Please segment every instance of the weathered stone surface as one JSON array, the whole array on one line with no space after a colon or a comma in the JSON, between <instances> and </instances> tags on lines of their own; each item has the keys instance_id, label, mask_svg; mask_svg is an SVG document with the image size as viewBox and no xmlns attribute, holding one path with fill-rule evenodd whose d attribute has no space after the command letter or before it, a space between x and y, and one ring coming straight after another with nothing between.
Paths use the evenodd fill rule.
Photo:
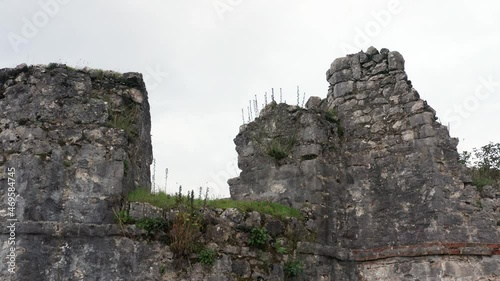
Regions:
<instances>
[{"instance_id":1,"label":"weathered stone surface","mask_svg":"<svg viewBox=\"0 0 500 281\"><path fill-rule=\"evenodd\" d=\"M404 70L404 65L405 61L403 57L399 52L395 51L388 53L388 64L389 70Z\"/></svg>"},{"instance_id":2,"label":"weathered stone surface","mask_svg":"<svg viewBox=\"0 0 500 281\"><path fill-rule=\"evenodd\" d=\"M147 255L146 244L138 245L133 241L122 236L123 232L115 223L115 213L121 209L123 197L136 186L150 187L150 165L152 161L149 106L145 86L141 75L136 73L123 74L92 70L75 70L64 65L52 64L48 66L30 66L22 65L13 69L0 69L0 136L2 160L0 164L0 186L8 186L7 168L15 168L15 175L8 176L15 180L16 194L16 208L13 214L8 213L7 189L0 189L0 219L4 224L7 218L16 218L16 239L17 265L15 274L8 273L4 261L0 266L0 280L96 280L100 278L108 280L118 280L119 275L130 281L137 272L143 272L144 278L149 280L149 265L137 263L135 259L144 259ZM4 232L0 236L2 246L0 256L3 261L9 251L6 237L10 233ZM129 251L130 255L124 255L122 251Z\"/></svg>"},{"instance_id":3,"label":"weathered stone surface","mask_svg":"<svg viewBox=\"0 0 500 281\"><path fill-rule=\"evenodd\" d=\"M310 109L317 109L320 105L322 101L323 100L319 97L311 96L308 100L305 105L305 108Z\"/></svg>"},{"instance_id":4,"label":"weathered stone surface","mask_svg":"<svg viewBox=\"0 0 500 281\"><path fill-rule=\"evenodd\" d=\"M327 136L310 139L303 137L298 140L310 142L321 148L311 153L304 153L304 144L292 150L311 159L296 163L294 154L285 160L267 163L263 169L261 157L267 157L264 151L256 151L254 157L240 158L244 163L240 177L229 182L232 197L251 200L263 198L300 207L308 206L310 214L306 220L306 229L318 229L319 248L326 249L329 245L333 250L312 252L302 249L305 253L333 257L337 259L357 262L351 268L342 263L332 266L342 280L444 280L448 277L466 280L488 280L498 275L500 230L498 226L500 209L498 197L487 192L480 193L463 174L463 167L458 163L457 140L449 136L447 129L436 121L436 112L421 99L404 72L404 58L397 52L370 47L367 51L335 60L330 69L330 90L321 107L324 111L335 110L335 117L323 115L315 110L302 111L302 122L291 123L297 116L284 117L279 108L268 114L267 120L257 120L240 133L235 140L238 152L249 144L238 140L258 137L265 139L272 135L294 136L292 128L305 131L308 135ZM281 163L286 163L286 171L293 171L293 164L300 167L300 174L284 173L284 177L279 176ZM325 127L317 121L322 116L336 123ZM284 192L269 192L274 183L279 184ZM455 259L453 255L464 255L463 260ZM433 263L445 269L435 270ZM288 130L273 131L280 127Z\"/></svg>"},{"instance_id":5,"label":"weathered stone surface","mask_svg":"<svg viewBox=\"0 0 500 281\"><path fill-rule=\"evenodd\" d=\"M58 221L100 223L112 223L113 219L112 207L119 207L122 196L137 186L149 187L150 177L149 166L152 161L149 106L145 87L140 74L101 73L97 78L91 78L92 71L74 70L62 65L52 64L48 66L23 66L13 69L1 69L0 108L3 126L0 130L0 139L2 143L2 153L6 159L0 168L3 171L10 167L15 168L18 197L16 216L20 221ZM119 107L110 103L111 99L121 100ZM1 200L0 209L7 209L6 200ZM132 87L125 77L134 77ZM6 178L1 178L0 183L6 187ZM2 192L2 198L7 195Z\"/></svg>"},{"instance_id":6,"label":"weathered stone surface","mask_svg":"<svg viewBox=\"0 0 500 281\"><path fill-rule=\"evenodd\" d=\"M340 97L346 95L348 95L352 93L354 88L354 82L350 81L346 81L348 82L343 82L339 83L334 86L334 92L333 90L334 97Z\"/></svg>"},{"instance_id":7,"label":"weathered stone surface","mask_svg":"<svg viewBox=\"0 0 500 281\"><path fill-rule=\"evenodd\" d=\"M116 225L115 212L128 210L131 220L140 221L145 218L163 218L171 228L180 210L165 210L142 203L123 203L123 195L136 186L148 187L151 158L149 107L142 76L136 73L121 74L96 70L74 70L62 65L52 64L48 67L21 65L13 69L0 69L0 141L2 145L0 156L0 185L7 186L6 167L16 167L17 206L16 219L16 270L14 275L7 272L7 263L0 263L0 280L285 280L287 263L297 258L304 269L296 279L301 280L496 280L500 274L500 195L498 187L486 186L479 190L473 186L458 162L457 139L449 137L447 129L435 120L436 112L421 99L404 72L404 59L395 51L371 49L336 60L326 74L331 83L326 100L312 99L307 109L273 102L266 107L256 121L241 127L235 141L241 175L229 181L232 197L237 199L274 201L299 208L304 216L301 220L294 218L281 219L255 212L203 208L196 210L203 219L197 243L216 252L213 266L203 265L195 253L185 261L177 260L167 240L169 230L161 231L151 238L149 232L134 225ZM260 250L249 244L251 228L265 228L270 235L269 244ZM10 250L10 230L4 227L0 234L0 258L5 261ZM0 188L0 221L7 225L7 192Z\"/></svg>"}]
</instances>

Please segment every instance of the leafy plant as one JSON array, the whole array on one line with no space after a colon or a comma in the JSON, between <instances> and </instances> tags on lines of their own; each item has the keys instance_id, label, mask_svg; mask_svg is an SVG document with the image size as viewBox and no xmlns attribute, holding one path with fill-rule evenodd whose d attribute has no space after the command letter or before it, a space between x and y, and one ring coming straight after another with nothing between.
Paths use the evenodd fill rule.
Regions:
<instances>
[{"instance_id":1,"label":"leafy plant","mask_svg":"<svg viewBox=\"0 0 500 281\"><path fill-rule=\"evenodd\" d=\"M169 226L168 222L165 219L161 218L142 218L136 222L136 226L140 228L145 230L147 233L147 237L150 239L154 237L155 235L161 231L167 231Z\"/></svg>"},{"instance_id":2,"label":"leafy plant","mask_svg":"<svg viewBox=\"0 0 500 281\"><path fill-rule=\"evenodd\" d=\"M471 174L473 183L480 191L484 186L498 184L500 181L500 143L493 144L493 142L479 148L474 148L472 153L465 151L459 155L459 162L469 167Z\"/></svg>"},{"instance_id":3,"label":"leafy plant","mask_svg":"<svg viewBox=\"0 0 500 281\"><path fill-rule=\"evenodd\" d=\"M215 251L211 249L202 249L198 254L198 260L203 264L208 265L210 266L214 264L216 255Z\"/></svg>"},{"instance_id":4,"label":"leafy plant","mask_svg":"<svg viewBox=\"0 0 500 281\"><path fill-rule=\"evenodd\" d=\"M250 233L249 242L248 242L250 246L255 246L253 247L261 248L265 246L270 238L266 228L262 227L263 228L259 228L253 227Z\"/></svg>"},{"instance_id":5,"label":"leafy plant","mask_svg":"<svg viewBox=\"0 0 500 281\"><path fill-rule=\"evenodd\" d=\"M118 223L123 224L131 223L133 220L128 211L126 210L121 210L117 212L115 212L115 216Z\"/></svg>"},{"instance_id":6,"label":"leafy plant","mask_svg":"<svg viewBox=\"0 0 500 281\"><path fill-rule=\"evenodd\" d=\"M279 254L287 254L288 251L286 247L285 248L283 244L282 244L280 240L278 240L277 242L276 240L275 246L276 252Z\"/></svg>"},{"instance_id":7,"label":"leafy plant","mask_svg":"<svg viewBox=\"0 0 500 281\"><path fill-rule=\"evenodd\" d=\"M296 277L301 273L303 272L303 266L301 262L297 260L292 260L294 261L287 262L284 267L284 271L286 276L289 277Z\"/></svg>"}]
</instances>

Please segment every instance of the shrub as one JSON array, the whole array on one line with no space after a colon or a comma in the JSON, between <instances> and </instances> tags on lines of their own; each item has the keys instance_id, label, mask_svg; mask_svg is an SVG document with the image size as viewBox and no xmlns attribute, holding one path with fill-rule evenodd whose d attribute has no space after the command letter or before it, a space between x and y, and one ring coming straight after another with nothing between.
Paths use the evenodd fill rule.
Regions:
<instances>
[{"instance_id":1,"label":"shrub","mask_svg":"<svg viewBox=\"0 0 500 281\"><path fill-rule=\"evenodd\" d=\"M492 142L479 148L474 148L472 153L465 151L459 155L459 162L469 167L471 174L473 183L480 190L487 185L494 185L500 183L500 143L493 144Z\"/></svg>"},{"instance_id":2,"label":"shrub","mask_svg":"<svg viewBox=\"0 0 500 281\"><path fill-rule=\"evenodd\" d=\"M214 264L216 255L215 251L211 249L202 249L198 254L198 259L202 264L206 265L210 265L210 266Z\"/></svg>"},{"instance_id":3,"label":"shrub","mask_svg":"<svg viewBox=\"0 0 500 281\"><path fill-rule=\"evenodd\" d=\"M146 231L148 239L151 239L161 231L168 231L169 224L168 223L165 219L161 218L142 218L136 222L136 226Z\"/></svg>"},{"instance_id":4,"label":"shrub","mask_svg":"<svg viewBox=\"0 0 500 281\"><path fill-rule=\"evenodd\" d=\"M175 256L187 258L191 254L195 252L196 246L196 242L201 234L199 230L200 229L200 225L197 219L190 214L185 212L179 212L176 216L172 225L172 229L170 231L170 242L171 240L170 248Z\"/></svg>"},{"instance_id":5,"label":"shrub","mask_svg":"<svg viewBox=\"0 0 500 281\"><path fill-rule=\"evenodd\" d=\"M303 272L303 266L301 262L297 260L292 261L288 262L287 262L284 267L284 271L286 276L289 277L296 277L301 273Z\"/></svg>"},{"instance_id":6,"label":"shrub","mask_svg":"<svg viewBox=\"0 0 500 281\"><path fill-rule=\"evenodd\" d=\"M267 243L270 238L266 228L257 228L253 227L250 233L249 244L251 246L252 246L260 248L264 247Z\"/></svg>"}]
</instances>

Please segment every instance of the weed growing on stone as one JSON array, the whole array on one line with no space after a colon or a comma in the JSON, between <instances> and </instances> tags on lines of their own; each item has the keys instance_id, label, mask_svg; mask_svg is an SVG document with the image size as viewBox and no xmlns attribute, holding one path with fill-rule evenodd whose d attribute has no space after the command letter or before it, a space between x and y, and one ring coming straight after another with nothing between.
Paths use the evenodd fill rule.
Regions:
<instances>
[{"instance_id":1,"label":"weed growing on stone","mask_svg":"<svg viewBox=\"0 0 500 281\"><path fill-rule=\"evenodd\" d=\"M289 154L293 146L294 142L293 140L284 140L276 138L270 142L270 143L267 148L267 154L276 160L280 160L286 158Z\"/></svg>"},{"instance_id":2,"label":"weed growing on stone","mask_svg":"<svg viewBox=\"0 0 500 281\"><path fill-rule=\"evenodd\" d=\"M210 266L214 264L216 255L215 251L211 249L204 249L200 251L197 256L199 262L200 262L205 265L209 265Z\"/></svg>"},{"instance_id":3,"label":"weed growing on stone","mask_svg":"<svg viewBox=\"0 0 500 281\"><path fill-rule=\"evenodd\" d=\"M123 162L124 170L124 174L127 175L129 167L129 163L128 160L124 160Z\"/></svg>"},{"instance_id":4,"label":"weed growing on stone","mask_svg":"<svg viewBox=\"0 0 500 281\"><path fill-rule=\"evenodd\" d=\"M288 253L288 249L285 247L284 246L282 241L280 240L278 240L276 241L274 246L277 253L283 255L283 254L287 254Z\"/></svg>"},{"instance_id":5,"label":"weed growing on stone","mask_svg":"<svg viewBox=\"0 0 500 281\"><path fill-rule=\"evenodd\" d=\"M337 113L334 109L330 109L330 110L325 111L325 119L326 119L331 122L336 123L338 123L339 119L337 115Z\"/></svg>"},{"instance_id":6,"label":"weed growing on stone","mask_svg":"<svg viewBox=\"0 0 500 281\"><path fill-rule=\"evenodd\" d=\"M251 246L259 248L264 248L267 244L270 238L270 236L267 231L266 228L252 228L249 239L248 244Z\"/></svg>"},{"instance_id":7,"label":"weed growing on stone","mask_svg":"<svg viewBox=\"0 0 500 281\"><path fill-rule=\"evenodd\" d=\"M120 111L112 111L110 110L107 124L109 127L116 128L120 129L124 131L128 137L133 137L138 135L134 121L136 118L138 109L133 105L129 106Z\"/></svg>"},{"instance_id":8,"label":"weed growing on stone","mask_svg":"<svg viewBox=\"0 0 500 281\"><path fill-rule=\"evenodd\" d=\"M161 232L163 232L168 231L169 227L169 224L165 219L161 218L142 218L136 222L136 226L146 231L146 235L148 239L152 239Z\"/></svg>"},{"instance_id":9,"label":"weed growing on stone","mask_svg":"<svg viewBox=\"0 0 500 281\"><path fill-rule=\"evenodd\" d=\"M284 269L285 275L288 277L296 277L303 272L303 267L302 262L301 262L297 260L292 260L294 261L290 261L285 264Z\"/></svg>"},{"instance_id":10,"label":"weed growing on stone","mask_svg":"<svg viewBox=\"0 0 500 281\"><path fill-rule=\"evenodd\" d=\"M162 276L166 271L166 267L165 266L161 266L159 269L159 272Z\"/></svg>"},{"instance_id":11,"label":"weed growing on stone","mask_svg":"<svg viewBox=\"0 0 500 281\"><path fill-rule=\"evenodd\" d=\"M191 254L195 252L197 245L197 239L201 236L200 229L201 224L198 218L190 215L192 214L184 212L178 212L176 216L172 225L172 229L170 231L170 242L171 240L170 248L176 257L184 258L188 258Z\"/></svg>"},{"instance_id":12,"label":"weed growing on stone","mask_svg":"<svg viewBox=\"0 0 500 281\"><path fill-rule=\"evenodd\" d=\"M129 214L130 213L126 210L121 210L117 212L115 212L115 217L118 223L121 224L125 224L132 223L133 221L133 220Z\"/></svg>"},{"instance_id":13,"label":"weed growing on stone","mask_svg":"<svg viewBox=\"0 0 500 281\"><path fill-rule=\"evenodd\" d=\"M344 135L344 131L343 127L339 124L338 123L337 130L337 134L339 137L343 137Z\"/></svg>"},{"instance_id":14,"label":"weed growing on stone","mask_svg":"<svg viewBox=\"0 0 500 281\"><path fill-rule=\"evenodd\" d=\"M302 219L302 216L299 210L277 203L272 202L254 201L247 201L227 199L218 199L208 200L208 191L203 200L195 199L191 200L192 202L193 209L209 207L210 208L218 208L220 209L235 208L243 212L247 212L256 211L263 214L268 214L279 219L283 219L288 217L292 217ZM128 201L133 202L144 202L164 209L168 209L185 204L182 202L188 202L188 198L180 193L176 193L176 195L169 195L163 192L161 192L154 194L143 188L137 188L128 194Z\"/></svg>"}]
</instances>

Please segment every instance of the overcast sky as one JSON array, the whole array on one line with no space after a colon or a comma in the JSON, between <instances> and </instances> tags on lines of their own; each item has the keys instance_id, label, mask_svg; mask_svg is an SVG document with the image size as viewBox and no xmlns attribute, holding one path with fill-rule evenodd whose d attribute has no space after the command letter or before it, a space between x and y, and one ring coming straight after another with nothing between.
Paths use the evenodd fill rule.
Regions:
<instances>
[{"instance_id":1,"label":"overcast sky","mask_svg":"<svg viewBox=\"0 0 500 281\"><path fill-rule=\"evenodd\" d=\"M500 142L500 3L496 1L432 1L381 0L377 1L227 0L0 0L0 68L13 67L21 63L40 64L59 62L75 67L90 67L126 72L142 72L145 78L151 107L153 147L156 164L156 184L165 189L164 170L169 167L167 191L172 194L180 183L187 190L209 185L213 196L229 196L226 178L237 176L235 146L233 141L242 123L241 110L256 94L261 104L265 91L281 88L288 103L296 103L296 86L300 86L301 95L326 97L328 86L324 74L334 59L372 46L400 51L406 61L406 71L416 90L435 109L442 123L451 125L451 135L460 139L459 150L482 146L490 141Z\"/></svg>"}]
</instances>

